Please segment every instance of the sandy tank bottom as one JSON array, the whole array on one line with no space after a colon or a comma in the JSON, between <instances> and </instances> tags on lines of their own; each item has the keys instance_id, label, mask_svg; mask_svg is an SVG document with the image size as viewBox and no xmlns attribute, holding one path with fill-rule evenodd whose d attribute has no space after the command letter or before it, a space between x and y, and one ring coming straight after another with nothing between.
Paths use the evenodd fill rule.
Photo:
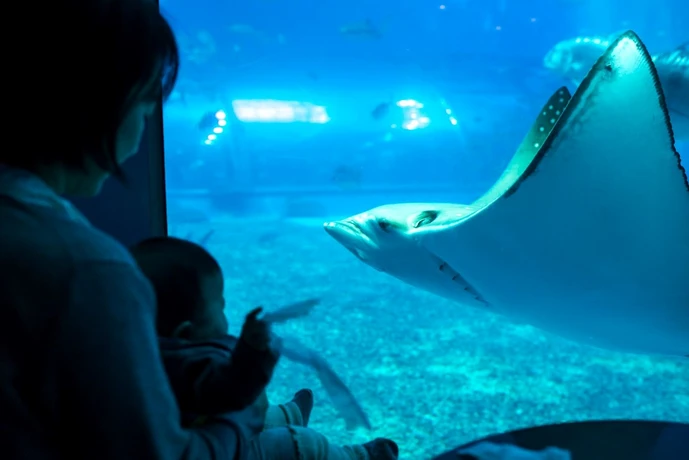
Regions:
<instances>
[{"instance_id":1,"label":"sandy tank bottom","mask_svg":"<svg viewBox=\"0 0 689 460\"><path fill-rule=\"evenodd\" d=\"M373 431L347 432L313 373L301 366L282 361L267 391L272 402L288 401L299 388L313 388L316 400L310 426L326 435L333 443L354 443L381 436L397 440L403 459L423 459L481 436L540 424L591 419L643 419L689 422L689 360L618 354L579 346L545 334L525 325L515 325L489 312L467 308L406 285L364 265L335 242L317 225L301 225L287 222L240 219L208 223L169 225L173 236L202 235L211 229L215 230L206 247L219 259L225 272L227 304L232 333L238 333L244 314L257 304L269 309L314 296L323 300L310 317L276 328L278 334L298 338L306 345L319 351L352 389L371 419Z\"/></svg>"}]
</instances>

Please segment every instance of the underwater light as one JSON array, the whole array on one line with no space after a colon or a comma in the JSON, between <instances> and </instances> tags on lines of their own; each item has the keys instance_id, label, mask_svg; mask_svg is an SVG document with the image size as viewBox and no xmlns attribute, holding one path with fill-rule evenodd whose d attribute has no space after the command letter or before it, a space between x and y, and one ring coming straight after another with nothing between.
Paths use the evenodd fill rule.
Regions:
<instances>
[{"instance_id":1,"label":"underwater light","mask_svg":"<svg viewBox=\"0 0 689 460\"><path fill-rule=\"evenodd\" d=\"M401 125L395 124L391 126L393 129L400 127L405 130L413 130L425 128L430 124L430 118L424 114L422 110L425 106L421 103L413 99L405 99L397 102L396 105L402 109L403 115L403 120Z\"/></svg>"},{"instance_id":2,"label":"underwater light","mask_svg":"<svg viewBox=\"0 0 689 460\"><path fill-rule=\"evenodd\" d=\"M319 106L306 102L290 101L268 100L235 100L232 104L235 115L239 121L250 123L254 122L273 123L292 123L297 122L304 123L323 124L331 121L324 106Z\"/></svg>"},{"instance_id":3,"label":"underwater light","mask_svg":"<svg viewBox=\"0 0 689 460\"><path fill-rule=\"evenodd\" d=\"M211 145L218 139L218 135L224 133L224 126L227 126L226 112L223 110L222 110L208 112L202 116L198 126L202 131L208 133L203 142L206 145Z\"/></svg>"},{"instance_id":4,"label":"underwater light","mask_svg":"<svg viewBox=\"0 0 689 460\"><path fill-rule=\"evenodd\" d=\"M448 115L448 120L451 125L456 126L458 125L458 121L456 117L454 116L453 111L449 106L449 105L445 99L441 99L440 102L441 105L444 109L446 115Z\"/></svg>"},{"instance_id":5,"label":"underwater light","mask_svg":"<svg viewBox=\"0 0 689 460\"><path fill-rule=\"evenodd\" d=\"M423 108L423 104L415 100L411 99L407 99L405 100L401 100L396 103L397 106L403 108L414 108L418 109Z\"/></svg>"}]
</instances>

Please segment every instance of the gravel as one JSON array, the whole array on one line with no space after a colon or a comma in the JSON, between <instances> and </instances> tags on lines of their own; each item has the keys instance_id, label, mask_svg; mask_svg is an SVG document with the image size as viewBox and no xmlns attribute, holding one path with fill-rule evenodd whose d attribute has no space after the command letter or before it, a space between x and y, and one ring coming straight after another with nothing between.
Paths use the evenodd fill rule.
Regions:
<instances>
[{"instance_id":1,"label":"gravel","mask_svg":"<svg viewBox=\"0 0 689 460\"><path fill-rule=\"evenodd\" d=\"M217 222L171 226L171 235L203 234L212 228L215 232L207 247L217 257L224 269L231 332L238 333L244 314L258 304L270 309L313 296L323 300L310 317L281 326L276 333L295 338L320 352L351 388L367 412L374 427L373 432L347 432L314 375L307 368L282 360L267 391L274 403L288 401L297 390L307 387L314 391L316 402L309 426L325 434L331 442L345 444L364 442L375 437L388 437L399 443L402 459L425 459L458 445L486 435L530 426L569 421L601 419L640 419L689 422L689 360L621 354L579 346L524 325L514 324L489 312L463 306L418 290L364 265L324 233L320 226L265 220L226 220Z\"/></svg>"}]
</instances>

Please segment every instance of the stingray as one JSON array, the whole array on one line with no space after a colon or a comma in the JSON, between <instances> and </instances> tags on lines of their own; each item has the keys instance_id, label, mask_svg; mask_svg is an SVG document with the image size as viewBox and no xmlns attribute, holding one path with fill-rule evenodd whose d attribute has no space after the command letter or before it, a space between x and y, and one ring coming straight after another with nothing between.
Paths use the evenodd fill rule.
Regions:
<instances>
[{"instance_id":1,"label":"stingray","mask_svg":"<svg viewBox=\"0 0 689 460\"><path fill-rule=\"evenodd\" d=\"M496 185L454 219L427 219L418 223L396 217L397 226L388 226L387 238L406 242L398 245L398 264L409 264L401 277L402 268L387 269L370 251L361 259L413 285L465 303L466 296L488 309L580 343L622 351L653 354L689 355L689 183L674 145L672 127L658 75L648 51L635 33L628 31L613 42L590 71L571 99L564 88L557 91L546 105ZM352 240L366 241L375 221L386 218L385 214L399 204L366 212L369 220L359 224L360 236L351 236L344 245L352 250ZM461 277L467 296L449 295L439 289L438 275L450 278ZM431 263L413 266L420 254L439 263L434 270ZM457 205L437 204L430 208L441 213ZM333 233L333 224L326 224L326 229Z\"/></svg>"},{"instance_id":2,"label":"stingray","mask_svg":"<svg viewBox=\"0 0 689 460\"><path fill-rule=\"evenodd\" d=\"M465 205L442 203L402 203L382 206L340 221L325 223L325 230L334 238L360 260L377 270L391 275L409 284L447 298L478 307L483 307L487 304L475 290L456 272L440 258L415 242L410 236L410 231L431 222L452 223L474 212L474 208Z\"/></svg>"}]
</instances>

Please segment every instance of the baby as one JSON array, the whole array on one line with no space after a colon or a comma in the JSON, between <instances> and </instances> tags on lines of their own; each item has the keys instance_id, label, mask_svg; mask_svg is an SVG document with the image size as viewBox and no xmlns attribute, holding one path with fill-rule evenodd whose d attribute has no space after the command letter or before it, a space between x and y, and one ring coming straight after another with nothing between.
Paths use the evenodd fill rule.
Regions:
<instances>
[{"instance_id":1,"label":"baby","mask_svg":"<svg viewBox=\"0 0 689 460\"><path fill-rule=\"evenodd\" d=\"M158 312L157 323L163 361L181 410L188 424L203 424L204 416L240 410L252 404L258 405L266 414L264 430L251 446L254 458L269 460L311 459L318 460L395 460L398 455L398 447L392 440L379 438L362 445L337 446L330 444L323 435L307 427L313 401L310 390L302 390L295 395L293 400L283 405L269 406L265 391L279 356L270 346L271 336L269 324L259 318L260 307L247 314L239 339L227 335L228 324L224 313L224 287L222 270L216 260L204 249L195 243L171 237L147 239L131 249L132 253L143 272L151 282L158 298Z\"/></svg>"}]
</instances>

